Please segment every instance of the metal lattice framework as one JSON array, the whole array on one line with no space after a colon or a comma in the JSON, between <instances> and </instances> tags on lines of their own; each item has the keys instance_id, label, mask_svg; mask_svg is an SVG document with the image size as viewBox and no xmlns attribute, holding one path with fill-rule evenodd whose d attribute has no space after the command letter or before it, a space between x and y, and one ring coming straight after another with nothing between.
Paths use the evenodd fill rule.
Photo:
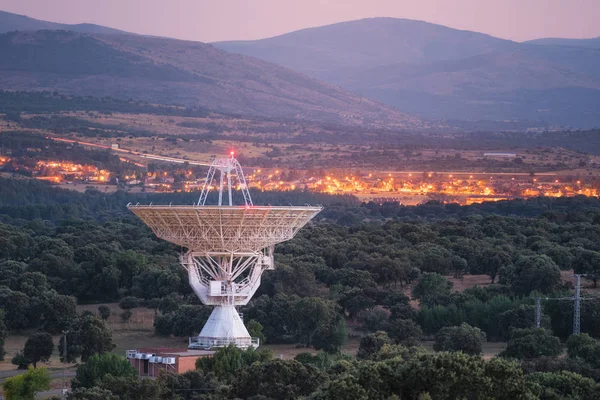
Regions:
<instances>
[{"instance_id":1,"label":"metal lattice framework","mask_svg":"<svg viewBox=\"0 0 600 400\"><path fill-rule=\"evenodd\" d=\"M151 206L129 205L128 208L147 224L158 237L200 253L224 252L228 253L253 252L292 239L296 232L300 229L322 209L321 207L299 206L284 207L264 206Z\"/></svg>"},{"instance_id":2,"label":"metal lattice framework","mask_svg":"<svg viewBox=\"0 0 600 400\"><path fill-rule=\"evenodd\" d=\"M216 306L199 336L190 339L190 347L213 347L234 344L240 347L257 346L258 342L249 335L234 307L248 303L260 285L262 273L266 270L274 268L273 251L276 244L289 240L317 214L321 211L323 207L303 206L277 207L269 206L253 206L239 162L232 158L216 160L211 166L198 204L191 206L128 205L129 209L151 228L157 237L189 249L179 260L187 271L190 285L204 304ZM208 206L204 205L217 169L221 171L218 206ZM232 172L235 173L246 204L242 206L231 206ZM229 190L229 206L221 205L225 180Z\"/></svg>"},{"instance_id":3,"label":"metal lattice framework","mask_svg":"<svg viewBox=\"0 0 600 400\"><path fill-rule=\"evenodd\" d=\"M229 205L232 206L232 172L237 178L239 183L239 187L244 197L245 205L253 205L252 201L244 175L242 168L238 161L233 156L233 151L230 158L215 159L211 165L198 202L198 205L205 205L205 203L213 183L215 174L217 170L220 171L218 206L222 205L222 198L225 181L227 182L228 195Z\"/></svg>"}]
</instances>

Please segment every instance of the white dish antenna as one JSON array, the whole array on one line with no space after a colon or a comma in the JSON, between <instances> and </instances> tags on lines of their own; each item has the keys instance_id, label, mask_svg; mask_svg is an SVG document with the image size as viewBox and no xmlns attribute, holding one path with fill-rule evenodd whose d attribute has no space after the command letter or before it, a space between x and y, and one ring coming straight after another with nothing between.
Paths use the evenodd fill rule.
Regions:
<instances>
[{"instance_id":1,"label":"white dish antenna","mask_svg":"<svg viewBox=\"0 0 600 400\"><path fill-rule=\"evenodd\" d=\"M226 346L232 344L242 348L257 347L259 343L257 338L251 338L235 307L248 303L260 285L262 273L266 270L274 268L273 252L276 244L292 239L299 230L321 211L323 207L301 206L278 207L266 206L254 206L240 165L232 152L228 158L214 160L210 168L198 204L191 206L127 205L129 209L151 228L158 237L186 248L187 252L180 257L180 262L187 271L190 285L203 304L216 306L199 335L190 339L189 348L206 348ZM219 171L218 206L205 206L216 172ZM236 206L232 204L233 178L244 196L245 205ZM224 186L226 185L229 205L222 205Z\"/></svg>"}]
</instances>

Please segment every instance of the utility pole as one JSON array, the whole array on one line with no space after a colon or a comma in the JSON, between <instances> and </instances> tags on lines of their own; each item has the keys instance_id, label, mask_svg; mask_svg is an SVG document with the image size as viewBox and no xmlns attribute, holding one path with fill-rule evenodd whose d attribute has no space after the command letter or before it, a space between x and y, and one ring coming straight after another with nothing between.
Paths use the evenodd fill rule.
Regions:
<instances>
[{"instance_id":1,"label":"utility pole","mask_svg":"<svg viewBox=\"0 0 600 400\"><path fill-rule=\"evenodd\" d=\"M537 328L541 328L541 297L536 297L535 319L535 327Z\"/></svg>"},{"instance_id":2,"label":"utility pole","mask_svg":"<svg viewBox=\"0 0 600 400\"><path fill-rule=\"evenodd\" d=\"M575 278L574 303L573 327L573 334L580 334L580 309L581 299L580 294L581 286L580 288L581 282L581 274L574 274Z\"/></svg>"},{"instance_id":3,"label":"utility pole","mask_svg":"<svg viewBox=\"0 0 600 400\"><path fill-rule=\"evenodd\" d=\"M63 363L67 363L67 335L68 331L63 331ZM62 373L62 388L61 399L65 399L66 392L65 371L65 367L63 364Z\"/></svg>"}]
</instances>

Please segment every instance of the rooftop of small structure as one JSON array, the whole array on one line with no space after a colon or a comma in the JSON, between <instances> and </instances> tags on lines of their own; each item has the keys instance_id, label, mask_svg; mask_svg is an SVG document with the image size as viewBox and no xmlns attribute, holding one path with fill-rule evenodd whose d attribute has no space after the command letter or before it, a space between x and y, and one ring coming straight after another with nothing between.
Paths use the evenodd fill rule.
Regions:
<instances>
[{"instance_id":1,"label":"rooftop of small structure","mask_svg":"<svg viewBox=\"0 0 600 400\"><path fill-rule=\"evenodd\" d=\"M139 353L153 354L157 356L164 357L174 356L185 357L192 357L207 356L214 355L216 351L206 350L201 350L182 348L140 348L135 350Z\"/></svg>"}]
</instances>

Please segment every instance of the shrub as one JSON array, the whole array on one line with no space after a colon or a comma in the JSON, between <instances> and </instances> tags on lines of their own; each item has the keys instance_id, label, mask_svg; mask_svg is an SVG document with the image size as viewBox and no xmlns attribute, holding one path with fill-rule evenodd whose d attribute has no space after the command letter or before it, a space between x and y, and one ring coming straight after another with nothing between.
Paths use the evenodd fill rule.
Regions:
<instances>
[{"instance_id":1,"label":"shrub","mask_svg":"<svg viewBox=\"0 0 600 400\"><path fill-rule=\"evenodd\" d=\"M109 307L105 305L100 305L98 308L98 313L102 320L107 320L111 315L111 311Z\"/></svg>"}]
</instances>

